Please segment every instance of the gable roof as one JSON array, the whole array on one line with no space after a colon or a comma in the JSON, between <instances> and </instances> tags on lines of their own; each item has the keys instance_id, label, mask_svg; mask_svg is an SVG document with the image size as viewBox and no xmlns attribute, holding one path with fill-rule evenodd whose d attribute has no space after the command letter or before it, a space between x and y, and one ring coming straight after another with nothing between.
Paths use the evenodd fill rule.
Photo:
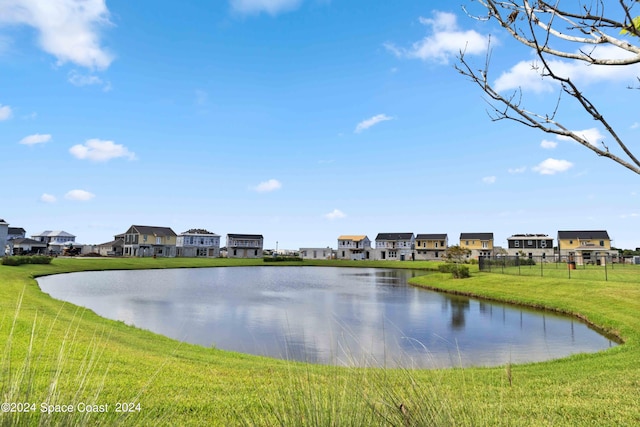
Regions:
<instances>
[{"instance_id":1,"label":"gable roof","mask_svg":"<svg viewBox=\"0 0 640 427\"><path fill-rule=\"evenodd\" d=\"M591 231L558 231L558 239L601 239L610 240L609 236L606 230L593 230Z\"/></svg>"},{"instance_id":2,"label":"gable roof","mask_svg":"<svg viewBox=\"0 0 640 427\"><path fill-rule=\"evenodd\" d=\"M126 234L131 234L131 232L139 234L147 235L162 236L177 236L175 232L171 228L167 227L149 226L133 225L127 230Z\"/></svg>"},{"instance_id":3,"label":"gable roof","mask_svg":"<svg viewBox=\"0 0 640 427\"><path fill-rule=\"evenodd\" d=\"M350 240L356 242L358 242L368 238L366 235L342 235L338 237L338 240Z\"/></svg>"},{"instance_id":4,"label":"gable roof","mask_svg":"<svg viewBox=\"0 0 640 427\"><path fill-rule=\"evenodd\" d=\"M410 240L414 238L414 234L412 233L379 233L376 238L376 241L381 240Z\"/></svg>"},{"instance_id":5,"label":"gable roof","mask_svg":"<svg viewBox=\"0 0 640 427\"><path fill-rule=\"evenodd\" d=\"M416 240L446 240L447 238L447 234L419 234L416 236Z\"/></svg>"},{"instance_id":6,"label":"gable roof","mask_svg":"<svg viewBox=\"0 0 640 427\"><path fill-rule=\"evenodd\" d=\"M8 227L8 234L22 234L26 233L26 230L20 227Z\"/></svg>"},{"instance_id":7,"label":"gable roof","mask_svg":"<svg viewBox=\"0 0 640 427\"><path fill-rule=\"evenodd\" d=\"M460 236L460 240L467 240L471 239L480 240L493 240L493 233L461 233Z\"/></svg>"}]
</instances>

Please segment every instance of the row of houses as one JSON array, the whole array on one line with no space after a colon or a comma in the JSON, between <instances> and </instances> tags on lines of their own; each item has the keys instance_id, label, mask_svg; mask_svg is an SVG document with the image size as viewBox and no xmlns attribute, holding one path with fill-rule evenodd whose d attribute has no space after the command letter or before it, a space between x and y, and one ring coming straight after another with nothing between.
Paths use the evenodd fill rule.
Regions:
<instances>
[{"instance_id":1,"label":"row of houses","mask_svg":"<svg viewBox=\"0 0 640 427\"><path fill-rule=\"evenodd\" d=\"M611 249L611 240L606 230L587 230L583 231L557 231L557 246L553 238L545 234L515 234L507 239L507 249L495 245L493 232L460 233L458 245L468 251L467 258L473 258L506 255L554 259L576 259L580 263L589 263L598 261L600 257L617 256L617 251ZM338 259L361 260L441 260L449 246L448 234L380 233L375 237L375 248L367 235L343 235L338 237L337 248L335 252L328 248L300 248L301 258L312 259L334 257Z\"/></svg>"},{"instance_id":2,"label":"row of houses","mask_svg":"<svg viewBox=\"0 0 640 427\"><path fill-rule=\"evenodd\" d=\"M76 242L75 236L64 231L44 231L27 238L24 228L11 228L5 220L0 220L0 248L8 247L6 253L14 254L31 253L63 254L71 248L84 253L94 252L104 256L152 257L205 257L260 258L264 256L264 239L262 235L252 234L226 234L226 247L221 247L221 236L204 229L193 229L177 234L169 227L132 225L123 233L114 236L114 240L98 245L83 245ZM493 232L461 233L457 244L469 252L469 259L484 256L508 255L556 259L575 258L580 262L594 262L602 256L616 256L617 252L611 249L611 240L606 230L585 230L581 231L557 231L557 246L548 234L515 234L508 238L506 249L495 245ZM342 235L338 237L337 248L300 248L299 255L304 259L323 259L332 258L352 260L441 260L449 246L448 234L417 234L407 233L379 233L374 240L375 247L367 235Z\"/></svg>"},{"instance_id":3,"label":"row of houses","mask_svg":"<svg viewBox=\"0 0 640 427\"><path fill-rule=\"evenodd\" d=\"M215 257L226 256L234 258L263 258L263 235L249 234L226 234L226 247L220 248L221 236L204 229L191 229L177 235L170 227L132 225L123 233L114 236L114 240L98 245L87 245L76 242L76 236L64 231L46 231L26 237L26 231L22 228L9 227L7 222L0 218L0 249L5 248L4 253L16 255L27 254L42 254L55 255L83 253L95 253L105 256L156 257Z\"/></svg>"}]
</instances>

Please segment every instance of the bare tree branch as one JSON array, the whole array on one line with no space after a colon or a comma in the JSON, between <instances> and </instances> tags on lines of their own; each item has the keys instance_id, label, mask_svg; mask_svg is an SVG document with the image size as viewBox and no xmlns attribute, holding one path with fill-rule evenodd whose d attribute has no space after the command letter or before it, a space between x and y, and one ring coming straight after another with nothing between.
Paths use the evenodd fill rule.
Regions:
<instances>
[{"instance_id":1,"label":"bare tree branch","mask_svg":"<svg viewBox=\"0 0 640 427\"><path fill-rule=\"evenodd\" d=\"M535 52L541 64L540 75L559 83L560 91L555 107L549 114L538 113L527 110L524 106L522 89L515 90L509 95L504 95L496 90L488 80L491 49L489 45L484 69L474 70L462 50L459 55L459 64L456 69L481 88L488 97L490 108L489 115L493 121L510 120L544 132L570 138L600 156L607 158L640 175L640 162L605 117L569 76L560 75L554 68L557 64L550 62L548 58L563 58L595 65L610 66L623 66L640 63L640 48L631 37L640 37L640 30L637 26L638 17L634 20L632 8L639 2L635 0L619 0L619 9L612 15L604 15L605 5L602 0L580 1L577 10L561 10L559 0L552 4L544 1L516 0L497 1L493 0L477 0L487 11L487 16L474 16L475 19L495 21L515 39ZM600 123L624 155L616 155L601 141L595 144L576 132L568 129L557 117L563 93L576 102L590 118ZM626 54L607 57L596 55L595 47L601 45L614 46ZM620 37L626 30L628 37Z\"/></svg>"}]
</instances>

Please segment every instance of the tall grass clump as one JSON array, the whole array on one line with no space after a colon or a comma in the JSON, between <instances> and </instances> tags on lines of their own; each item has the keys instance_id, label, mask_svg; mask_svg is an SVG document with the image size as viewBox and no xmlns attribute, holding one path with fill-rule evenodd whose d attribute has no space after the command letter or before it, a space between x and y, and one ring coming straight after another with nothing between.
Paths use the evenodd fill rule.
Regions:
<instances>
[{"instance_id":1,"label":"tall grass clump","mask_svg":"<svg viewBox=\"0 0 640 427\"><path fill-rule=\"evenodd\" d=\"M17 266L25 264L50 264L52 260L52 257L40 255L34 255L32 256L8 256L2 257L2 265L13 266Z\"/></svg>"},{"instance_id":2,"label":"tall grass clump","mask_svg":"<svg viewBox=\"0 0 640 427\"><path fill-rule=\"evenodd\" d=\"M101 393L109 373L109 363L104 361L106 335L103 331L96 331L87 343L79 337L83 317L76 317L64 328L61 340L59 338L57 319L48 320L34 311L30 325L25 320L21 309L24 291L19 298L13 317L3 316L0 325L0 337L4 338L5 343L0 361L0 401L3 405L0 415L0 426L12 426L35 425L41 426L64 425L82 426L87 425L112 425L121 421L130 414L116 413L112 404L110 408L101 399Z\"/></svg>"}]
</instances>

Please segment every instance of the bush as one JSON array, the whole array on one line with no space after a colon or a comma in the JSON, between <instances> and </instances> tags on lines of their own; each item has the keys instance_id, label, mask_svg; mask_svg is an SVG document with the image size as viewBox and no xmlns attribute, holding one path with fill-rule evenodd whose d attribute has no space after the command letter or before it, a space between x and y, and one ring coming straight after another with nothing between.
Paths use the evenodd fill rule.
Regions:
<instances>
[{"instance_id":1,"label":"bush","mask_svg":"<svg viewBox=\"0 0 640 427\"><path fill-rule=\"evenodd\" d=\"M452 273L453 278L466 278L470 277L469 268L466 266L453 263L445 263L447 264L442 264L438 266L438 271L444 273Z\"/></svg>"},{"instance_id":2,"label":"bush","mask_svg":"<svg viewBox=\"0 0 640 427\"><path fill-rule=\"evenodd\" d=\"M2 265L14 266L18 266L24 264L50 264L52 260L52 257L40 255L35 255L33 256L6 256L2 258Z\"/></svg>"},{"instance_id":3,"label":"bush","mask_svg":"<svg viewBox=\"0 0 640 427\"><path fill-rule=\"evenodd\" d=\"M279 262L298 261L302 261L302 258L293 256L289 257L283 256L279 256L277 257L267 257L263 258L264 262Z\"/></svg>"}]
</instances>

